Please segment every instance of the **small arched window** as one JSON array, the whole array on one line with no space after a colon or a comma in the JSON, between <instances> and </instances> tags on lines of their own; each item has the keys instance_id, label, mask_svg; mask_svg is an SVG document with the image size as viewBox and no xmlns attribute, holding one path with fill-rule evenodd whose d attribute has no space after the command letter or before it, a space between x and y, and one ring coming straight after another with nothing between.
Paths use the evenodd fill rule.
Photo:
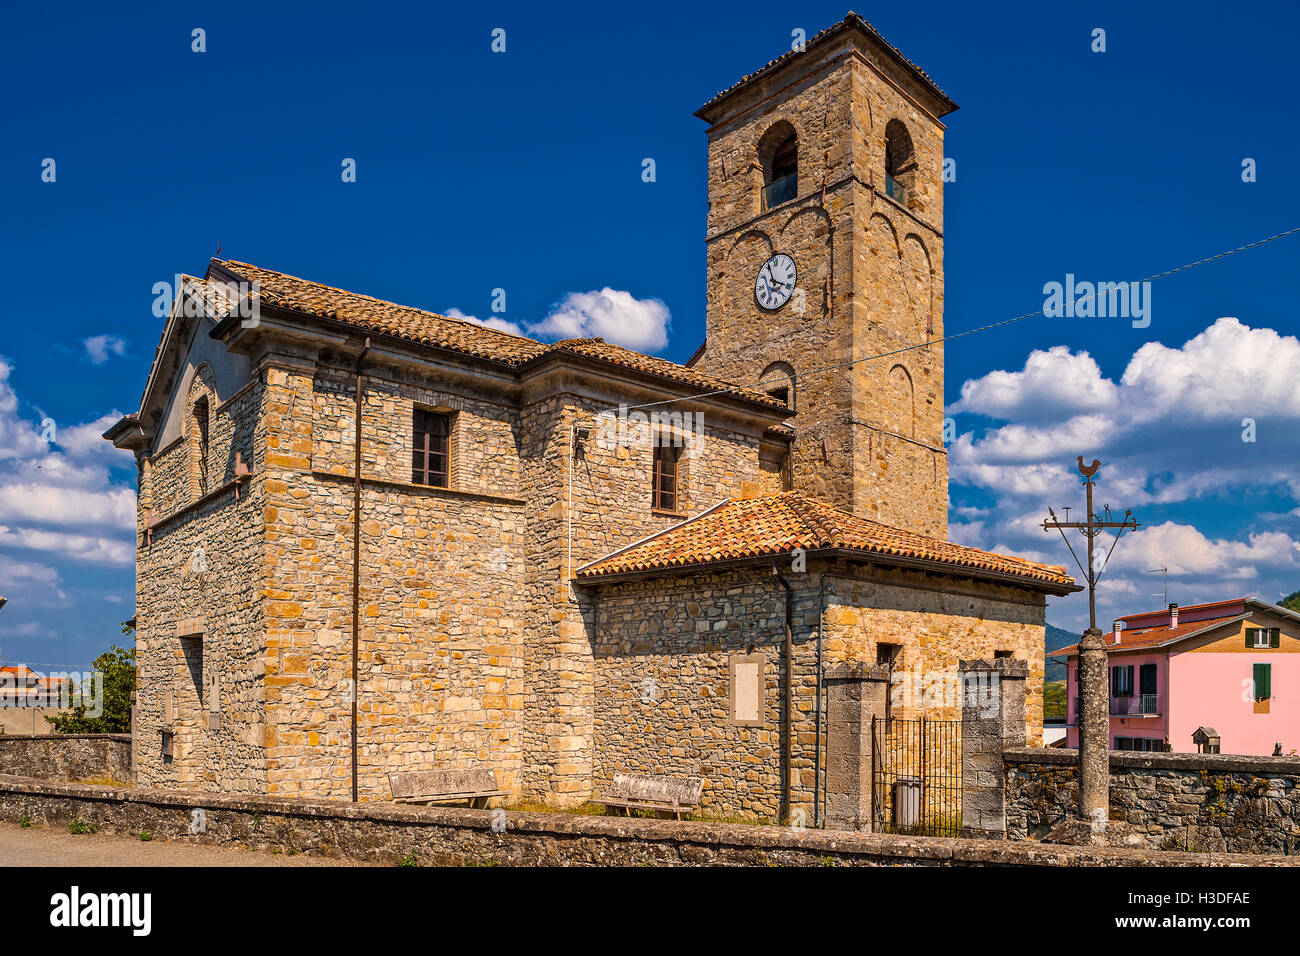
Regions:
<instances>
[{"instance_id":1,"label":"small arched window","mask_svg":"<svg viewBox=\"0 0 1300 956\"><path fill-rule=\"evenodd\" d=\"M205 494L209 490L208 465L210 446L210 421L209 400L205 394L194 401L192 408L194 427L194 452L197 469L198 493Z\"/></svg>"},{"instance_id":2,"label":"small arched window","mask_svg":"<svg viewBox=\"0 0 1300 956\"><path fill-rule=\"evenodd\" d=\"M760 378L762 389L765 393L783 403L790 409L792 414L795 410L796 388L796 377L792 366L784 362L776 362L771 364L765 369Z\"/></svg>"},{"instance_id":3,"label":"small arched window","mask_svg":"<svg viewBox=\"0 0 1300 956\"><path fill-rule=\"evenodd\" d=\"M762 209L766 210L796 198L798 186L798 138L794 127L786 121L780 121L767 131L760 142L758 152L763 174Z\"/></svg>"},{"instance_id":4,"label":"small arched window","mask_svg":"<svg viewBox=\"0 0 1300 956\"><path fill-rule=\"evenodd\" d=\"M912 140L904 124L897 119L893 119L886 125L885 148L885 192L890 198L903 205L908 205L908 195L914 184L917 165Z\"/></svg>"}]
</instances>

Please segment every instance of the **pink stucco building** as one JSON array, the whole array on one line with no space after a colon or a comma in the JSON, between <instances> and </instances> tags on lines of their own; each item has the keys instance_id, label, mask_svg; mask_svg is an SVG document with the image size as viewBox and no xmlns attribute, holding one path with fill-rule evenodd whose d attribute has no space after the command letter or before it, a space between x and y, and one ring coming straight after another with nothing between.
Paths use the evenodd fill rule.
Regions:
<instances>
[{"instance_id":1,"label":"pink stucco building","mask_svg":"<svg viewBox=\"0 0 1300 956\"><path fill-rule=\"evenodd\" d=\"M1251 597L1118 617L1110 637L1108 669L1110 684L1110 747L1116 750L1167 750L1190 753L1202 749L1241 755L1271 755L1279 743L1285 755L1300 751L1300 614ZM1078 747L1077 644L1052 652L1052 657L1067 657L1067 747Z\"/></svg>"}]
</instances>

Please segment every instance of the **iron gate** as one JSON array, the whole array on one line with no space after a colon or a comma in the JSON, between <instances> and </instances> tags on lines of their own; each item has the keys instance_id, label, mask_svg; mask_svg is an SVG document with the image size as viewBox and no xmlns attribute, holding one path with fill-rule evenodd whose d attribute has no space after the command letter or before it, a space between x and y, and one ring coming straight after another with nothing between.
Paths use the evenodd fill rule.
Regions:
<instances>
[{"instance_id":1,"label":"iron gate","mask_svg":"<svg viewBox=\"0 0 1300 956\"><path fill-rule=\"evenodd\" d=\"M958 836L961 826L962 794L961 722L925 719L872 718L872 801L873 831L938 836Z\"/></svg>"}]
</instances>

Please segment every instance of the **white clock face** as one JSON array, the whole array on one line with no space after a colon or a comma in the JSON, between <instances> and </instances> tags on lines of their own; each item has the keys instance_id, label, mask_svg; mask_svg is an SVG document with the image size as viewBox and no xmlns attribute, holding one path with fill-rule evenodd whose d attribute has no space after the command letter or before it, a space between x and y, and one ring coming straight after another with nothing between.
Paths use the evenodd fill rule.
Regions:
<instances>
[{"instance_id":1,"label":"white clock face","mask_svg":"<svg viewBox=\"0 0 1300 956\"><path fill-rule=\"evenodd\" d=\"M794 261L788 254L778 253L767 260L762 267L755 282L755 297L760 306L768 310L780 309L790 298L795 288L797 275Z\"/></svg>"}]
</instances>

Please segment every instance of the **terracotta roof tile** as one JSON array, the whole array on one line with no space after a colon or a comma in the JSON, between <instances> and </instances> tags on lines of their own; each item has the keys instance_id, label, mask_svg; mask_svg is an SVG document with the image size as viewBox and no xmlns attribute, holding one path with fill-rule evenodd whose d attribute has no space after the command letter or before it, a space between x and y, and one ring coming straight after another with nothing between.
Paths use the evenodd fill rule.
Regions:
<instances>
[{"instance_id":1,"label":"terracotta roof tile","mask_svg":"<svg viewBox=\"0 0 1300 956\"><path fill-rule=\"evenodd\" d=\"M260 283L260 302L304 314L328 318L363 329L487 359L515 364L538 356L547 348L540 342L487 327L337 288L234 260L217 261L217 265L245 280Z\"/></svg>"},{"instance_id":2,"label":"terracotta roof tile","mask_svg":"<svg viewBox=\"0 0 1300 956\"><path fill-rule=\"evenodd\" d=\"M857 28L872 38L890 52L939 98L951 107L948 112L958 108L929 75L914 62L905 56L897 47L890 43L865 19L850 11L844 19L820 31L805 42L803 51L793 49L774 59L716 94L696 112L697 117L735 91L747 85L786 62L795 58L825 38L849 28Z\"/></svg>"},{"instance_id":3,"label":"terracotta roof tile","mask_svg":"<svg viewBox=\"0 0 1300 956\"><path fill-rule=\"evenodd\" d=\"M575 575L581 580L621 574L669 570L751 558L789 554L795 547L813 551L840 549L885 559L894 558L932 562L954 569L1010 576L1064 590L1079 590L1063 567L1045 565L1014 557L967 547L896 528L843 511L792 492L772 496L730 500L705 513L580 568Z\"/></svg>"},{"instance_id":4,"label":"terracotta roof tile","mask_svg":"<svg viewBox=\"0 0 1300 956\"><path fill-rule=\"evenodd\" d=\"M1102 631L1110 652L1148 649L1181 639L1201 631L1243 618L1241 614L1231 614L1225 616L1187 621L1181 621L1176 628L1171 628L1166 625L1121 630L1119 644L1113 643L1114 638L1113 632ZM1051 655L1067 655L1077 653L1077 643L1047 653Z\"/></svg>"},{"instance_id":5,"label":"terracotta roof tile","mask_svg":"<svg viewBox=\"0 0 1300 956\"><path fill-rule=\"evenodd\" d=\"M458 319L332 287L235 260L213 260L218 267L250 282L259 282L261 302L299 313L327 318L362 329L517 367L552 356L566 354L585 357L687 386L703 392L729 393L752 403L780 409L784 404L760 391L728 383L673 362L629 350L597 338L568 339L549 344Z\"/></svg>"}]
</instances>

